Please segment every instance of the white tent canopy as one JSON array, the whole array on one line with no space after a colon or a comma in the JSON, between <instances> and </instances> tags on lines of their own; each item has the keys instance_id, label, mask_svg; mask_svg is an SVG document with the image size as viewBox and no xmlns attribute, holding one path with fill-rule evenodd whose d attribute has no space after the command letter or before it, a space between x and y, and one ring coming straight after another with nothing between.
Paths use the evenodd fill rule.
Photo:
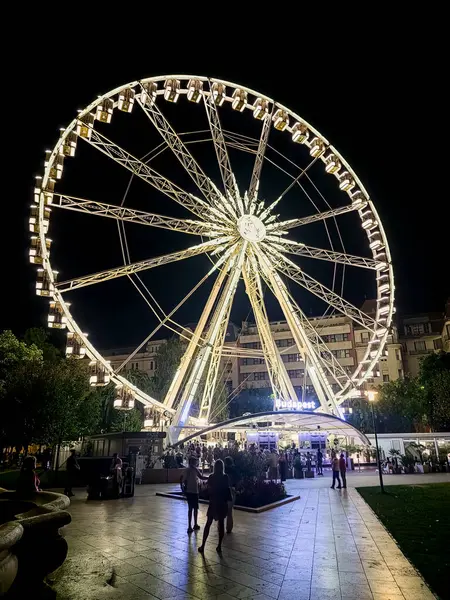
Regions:
<instances>
[{"instance_id":1,"label":"white tent canopy","mask_svg":"<svg viewBox=\"0 0 450 600\"><path fill-rule=\"evenodd\" d=\"M290 410L281 410L251 414L227 420L217 424L211 425L201 430L197 429L194 433L189 433L177 443L184 443L198 436L223 429L237 431L249 429L255 426L273 431L288 431L319 432L357 438L365 445L370 445L369 438L349 423L333 415L317 412L306 412Z\"/></svg>"}]
</instances>

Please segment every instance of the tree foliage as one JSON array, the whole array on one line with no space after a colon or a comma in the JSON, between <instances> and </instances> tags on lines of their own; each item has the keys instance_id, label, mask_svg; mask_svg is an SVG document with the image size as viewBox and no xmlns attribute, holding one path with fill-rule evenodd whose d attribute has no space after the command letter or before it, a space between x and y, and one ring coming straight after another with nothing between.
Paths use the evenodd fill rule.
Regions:
<instances>
[{"instance_id":1,"label":"tree foliage","mask_svg":"<svg viewBox=\"0 0 450 600\"><path fill-rule=\"evenodd\" d=\"M390 433L411 431L422 432L427 430L442 431L450 431L450 353L441 352L428 355L421 363L420 370L418 377L401 379L383 384L378 390L379 394L378 399L374 407L377 431L381 433ZM373 433L371 408L365 398L352 401L353 414L349 415L348 420L357 428L367 433Z\"/></svg>"},{"instance_id":2,"label":"tree foliage","mask_svg":"<svg viewBox=\"0 0 450 600\"><path fill-rule=\"evenodd\" d=\"M273 410L273 401L272 394L270 389L243 389L230 403L230 418L241 416L246 413L256 413L269 411Z\"/></svg>"},{"instance_id":3,"label":"tree foliage","mask_svg":"<svg viewBox=\"0 0 450 600\"><path fill-rule=\"evenodd\" d=\"M156 370L155 374L151 379L151 395L158 400L162 401L166 395L176 371L179 366L185 350L185 346L178 337L172 337L165 343L160 346L156 355Z\"/></svg>"},{"instance_id":4,"label":"tree foliage","mask_svg":"<svg viewBox=\"0 0 450 600\"><path fill-rule=\"evenodd\" d=\"M141 431L143 424L143 418L141 412L137 407L125 413L114 408L114 401L116 394L115 384L111 383L104 387L98 388L90 394L99 405L99 419L96 425L97 428L96 433L105 433L123 431L125 426L126 431Z\"/></svg>"},{"instance_id":5,"label":"tree foliage","mask_svg":"<svg viewBox=\"0 0 450 600\"><path fill-rule=\"evenodd\" d=\"M123 431L124 415L113 408L115 393L114 385L94 389L89 386L88 368L86 362L72 358L62 358L58 351L54 352L45 346L49 343L44 331L36 329L28 331L24 341L20 341L9 330L0 334L0 413L2 417L0 421L0 445L3 447L7 445L25 447L32 443L52 445L75 440L83 436L103 431ZM137 408L127 413L126 429L130 431L139 431L142 426L142 415Z\"/></svg>"}]
</instances>

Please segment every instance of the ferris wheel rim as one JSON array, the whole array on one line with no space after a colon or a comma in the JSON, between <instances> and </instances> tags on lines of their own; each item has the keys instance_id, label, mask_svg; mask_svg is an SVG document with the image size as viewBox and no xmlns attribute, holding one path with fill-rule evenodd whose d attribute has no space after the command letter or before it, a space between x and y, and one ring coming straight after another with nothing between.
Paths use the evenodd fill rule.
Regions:
<instances>
[{"instance_id":1,"label":"ferris wheel rim","mask_svg":"<svg viewBox=\"0 0 450 600\"><path fill-rule=\"evenodd\" d=\"M99 97L90 104L74 119L64 131L54 148L49 158L42 182L43 190L49 181L51 167L67 135L73 131L79 119L93 110L106 98L110 98L116 95L126 88L132 88L139 87L142 83L167 81L169 79L177 79L181 81L198 80L210 83L220 83L234 90L244 90L249 94L256 97L265 99L275 107L286 111L289 116L297 122L302 123L325 144L326 148L334 154L353 178L359 190L363 193L366 202L377 222L381 237L388 267L388 276L390 288L390 296L389 311L383 320L386 324L385 331L379 340L380 351L368 361L369 351L353 374L352 379L356 381L356 376L363 370L363 362L366 362L366 373L370 372L372 368L378 361L389 334L389 328L392 322L394 294L394 282L391 256L388 241L381 221L374 204L362 183L350 165L328 140L307 122L289 108L250 88L221 79L190 75L165 75L161 76L145 78L118 87ZM65 314L69 317L70 326L74 332L82 336L89 353L97 360L105 365L105 360L87 339L71 316L62 294L56 288L53 297L60 302L64 309ZM43 227L44 215L44 203L42 197L39 206L39 221L41 225L39 236L41 243L43 259L43 264L53 284L53 272L47 255L46 242L46 234ZM163 407L167 411L167 407L140 391L138 399L145 404L151 403L159 408ZM367 374L360 381L361 383L368 378ZM187 90L180 90L180 93L187 93ZM204 91L204 97L211 93ZM162 94L163 90L158 90L158 95ZM377 284L377 290L381 287ZM227 97L227 101L231 100Z\"/></svg>"}]
</instances>

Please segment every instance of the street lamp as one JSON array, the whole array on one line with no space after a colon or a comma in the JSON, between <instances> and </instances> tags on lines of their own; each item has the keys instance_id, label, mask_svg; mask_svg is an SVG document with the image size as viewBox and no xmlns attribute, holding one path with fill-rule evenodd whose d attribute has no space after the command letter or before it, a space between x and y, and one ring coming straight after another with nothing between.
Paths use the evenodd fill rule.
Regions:
<instances>
[{"instance_id":1,"label":"street lamp","mask_svg":"<svg viewBox=\"0 0 450 600\"><path fill-rule=\"evenodd\" d=\"M380 456L377 434L376 423L374 409L374 403L376 399L378 392L373 390L369 390L364 393L368 399L371 406L373 424L375 440L377 461L379 473L380 485L381 493L385 493L382 472Z\"/></svg>"}]
</instances>

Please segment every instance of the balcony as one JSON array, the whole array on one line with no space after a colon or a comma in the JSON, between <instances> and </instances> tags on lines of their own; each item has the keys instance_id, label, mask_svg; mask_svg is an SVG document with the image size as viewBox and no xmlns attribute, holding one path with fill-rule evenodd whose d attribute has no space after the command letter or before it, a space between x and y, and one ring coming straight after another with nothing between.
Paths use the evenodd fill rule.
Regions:
<instances>
[{"instance_id":1,"label":"balcony","mask_svg":"<svg viewBox=\"0 0 450 600\"><path fill-rule=\"evenodd\" d=\"M408 353L410 355L419 355L430 354L434 352L434 351L435 350L431 349L426 348L428 349L414 350L409 350Z\"/></svg>"}]
</instances>

